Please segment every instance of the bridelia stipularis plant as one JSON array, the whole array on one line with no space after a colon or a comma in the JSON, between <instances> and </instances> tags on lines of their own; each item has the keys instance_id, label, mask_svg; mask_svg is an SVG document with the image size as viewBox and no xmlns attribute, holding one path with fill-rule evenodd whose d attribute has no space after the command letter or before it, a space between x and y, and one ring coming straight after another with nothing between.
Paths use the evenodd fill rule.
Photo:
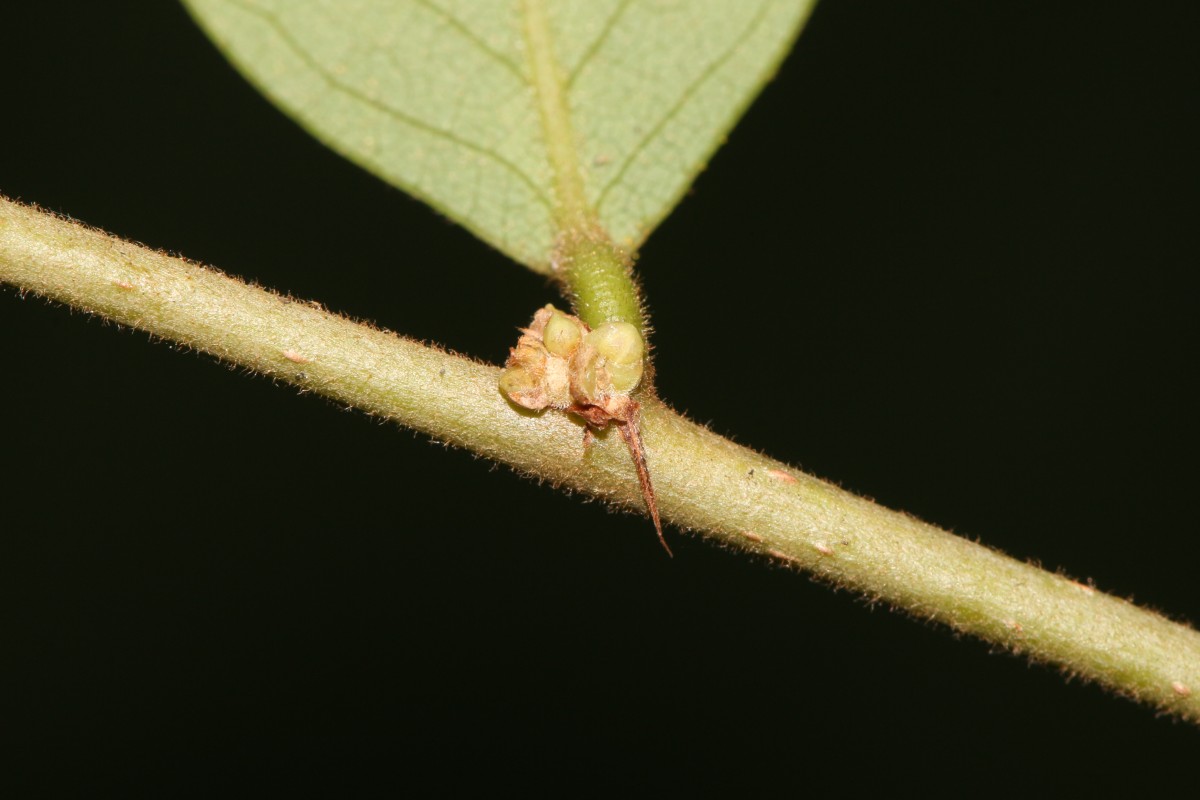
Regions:
<instances>
[{"instance_id":1,"label":"bridelia stipularis plant","mask_svg":"<svg viewBox=\"0 0 1200 800\"><path fill-rule=\"evenodd\" d=\"M880 506L716 435L675 412L656 396L646 313L632 264L639 246L676 203L787 53L814 4L808 0L713 1L678 7L638 0L570 6L543 0L502 3L369 2L345 17L309 0L189 0L184 4L221 50L264 94L322 141L385 180L403 188L559 287L571 311L544 304L524 326L503 369L442 352L26 205L0 198L0 279L16 288L134 328L428 434L554 484L649 514L665 548L663 522L765 558L1092 681L1191 722L1200 722L1200 634L1183 624ZM514 326L529 319L529 308L513 310Z\"/></svg>"}]
</instances>

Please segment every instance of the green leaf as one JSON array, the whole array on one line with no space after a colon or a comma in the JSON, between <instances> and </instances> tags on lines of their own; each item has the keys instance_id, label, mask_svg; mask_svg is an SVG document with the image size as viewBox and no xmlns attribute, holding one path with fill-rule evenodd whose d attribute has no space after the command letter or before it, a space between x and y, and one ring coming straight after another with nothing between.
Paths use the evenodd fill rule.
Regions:
<instances>
[{"instance_id":1,"label":"green leaf","mask_svg":"<svg viewBox=\"0 0 1200 800\"><path fill-rule=\"evenodd\" d=\"M680 198L783 57L816 0L248 0L185 0L194 15L225 53L258 88L323 142L367 169L419 197L499 249L536 270L546 273L557 233L584 216L599 223L617 244L634 250Z\"/></svg>"}]
</instances>

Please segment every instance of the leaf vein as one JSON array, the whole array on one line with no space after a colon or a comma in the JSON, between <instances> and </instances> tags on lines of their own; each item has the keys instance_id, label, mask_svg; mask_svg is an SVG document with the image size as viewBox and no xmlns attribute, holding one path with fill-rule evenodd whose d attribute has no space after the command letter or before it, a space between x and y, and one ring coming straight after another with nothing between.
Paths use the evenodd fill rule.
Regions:
<instances>
[{"instance_id":1,"label":"leaf vein","mask_svg":"<svg viewBox=\"0 0 1200 800\"><path fill-rule=\"evenodd\" d=\"M579 62L572 70L564 84L565 89L569 91L575 81L608 39L616 24L634 0L622 0L617 9L611 14L599 36L594 40Z\"/></svg>"},{"instance_id":2,"label":"leaf vein","mask_svg":"<svg viewBox=\"0 0 1200 800\"><path fill-rule=\"evenodd\" d=\"M724 52L704 69L656 124L652 126L626 157L617 171L600 192L595 204L597 211L602 209L610 191L620 183L637 158L662 131L684 108L701 87L726 64L729 60L756 31L765 18L770 2L762 2L758 11L747 26Z\"/></svg>"},{"instance_id":3,"label":"leaf vein","mask_svg":"<svg viewBox=\"0 0 1200 800\"><path fill-rule=\"evenodd\" d=\"M439 7L433 0L411 0L444 20L455 32L493 60L503 66L517 78L523 85L527 85L529 80L517 63L507 56L495 50L482 39L464 23L452 14Z\"/></svg>"},{"instance_id":4,"label":"leaf vein","mask_svg":"<svg viewBox=\"0 0 1200 800\"><path fill-rule=\"evenodd\" d=\"M310 70L334 90L342 92L356 100L387 115L397 121L445 140L454 145L488 158L511 173L529 188L538 202L549 210L553 207L550 200L530 176L517 166L494 151L463 138L450 131L433 125L378 100L332 75L306 51L274 14L247 4L242 0L227 0L261 19L276 32L282 42L300 58Z\"/></svg>"}]
</instances>

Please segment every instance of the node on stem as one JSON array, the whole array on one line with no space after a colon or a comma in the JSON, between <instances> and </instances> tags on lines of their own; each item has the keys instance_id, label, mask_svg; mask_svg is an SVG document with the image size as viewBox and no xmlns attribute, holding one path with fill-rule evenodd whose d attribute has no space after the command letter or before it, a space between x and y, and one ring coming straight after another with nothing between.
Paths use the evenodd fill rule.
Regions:
<instances>
[{"instance_id":1,"label":"node on stem","mask_svg":"<svg viewBox=\"0 0 1200 800\"><path fill-rule=\"evenodd\" d=\"M661 543L670 555L663 532L637 421L638 405L631 394L641 382L645 367L645 344L636 326L626 322L605 322L593 329L578 318L547 305L535 313L533 320L512 349L499 382L499 389L515 404L536 411L553 408L580 416L591 428L602 429L614 423L629 449L638 477L643 497Z\"/></svg>"}]
</instances>

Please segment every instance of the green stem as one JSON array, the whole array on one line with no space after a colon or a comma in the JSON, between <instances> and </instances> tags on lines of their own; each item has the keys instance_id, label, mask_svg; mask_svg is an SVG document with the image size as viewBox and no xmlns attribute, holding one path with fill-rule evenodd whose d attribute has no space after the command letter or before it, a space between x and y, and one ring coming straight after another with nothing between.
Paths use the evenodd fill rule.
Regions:
<instances>
[{"instance_id":1,"label":"green stem","mask_svg":"<svg viewBox=\"0 0 1200 800\"><path fill-rule=\"evenodd\" d=\"M1045 662L1195 722L1200 722L1200 634L1128 602L1014 559L858 497L712 434L651 399L643 404L641 430L663 518L742 550L761 554L896 607ZM361 324L0 198L0 281L149 332L403 424L510 465L526 473L631 508L642 508L635 471L619 437L601 436L584 459L580 423L564 413L519 414L498 394L498 370Z\"/></svg>"},{"instance_id":2,"label":"green stem","mask_svg":"<svg viewBox=\"0 0 1200 800\"><path fill-rule=\"evenodd\" d=\"M565 280L576 316L593 328L605 322L618 321L632 323L646 339L646 324L640 302L640 294L632 272L632 264L628 257L605 238L571 237L560 244L556 261L556 267Z\"/></svg>"},{"instance_id":3,"label":"green stem","mask_svg":"<svg viewBox=\"0 0 1200 800\"><path fill-rule=\"evenodd\" d=\"M556 251L552 259L555 274L563 281L572 300L576 315L592 327L611 321L630 322L645 334L643 313L629 255L616 246L598 223L596 214L588 199L569 108L566 82L554 52L551 24L544 0L523 0L522 9L531 80L536 96L547 154L554 177L555 220L558 228Z\"/></svg>"}]
</instances>

